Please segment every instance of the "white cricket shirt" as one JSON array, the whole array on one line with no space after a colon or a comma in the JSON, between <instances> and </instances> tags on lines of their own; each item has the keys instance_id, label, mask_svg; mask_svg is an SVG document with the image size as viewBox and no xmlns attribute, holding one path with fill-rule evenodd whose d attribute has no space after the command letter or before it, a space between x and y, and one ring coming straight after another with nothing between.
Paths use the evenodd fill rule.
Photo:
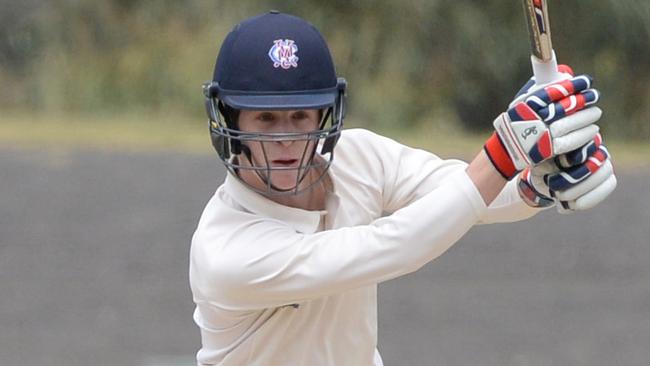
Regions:
<instances>
[{"instance_id":1,"label":"white cricket shirt","mask_svg":"<svg viewBox=\"0 0 650 366\"><path fill-rule=\"evenodd\" d=\"M428 152L407 147L392 140L362 129L342 131L329 174L334 189L327 196L326 211L308 211L280 205L249 189L230 175L207 204L193 236L190 257L190 282L196 309L193 317L201 332L202 347L196 355L198 365L225 365L360 366L382 365L377 350L377 284L414 271L443 253L477 223L510 222L530 217L539 211L526 205L519 197L514 180L507 185L491 206L487 207L465 171L467 164L458 160L443 160Z\"/></svg>"}]
</instances>

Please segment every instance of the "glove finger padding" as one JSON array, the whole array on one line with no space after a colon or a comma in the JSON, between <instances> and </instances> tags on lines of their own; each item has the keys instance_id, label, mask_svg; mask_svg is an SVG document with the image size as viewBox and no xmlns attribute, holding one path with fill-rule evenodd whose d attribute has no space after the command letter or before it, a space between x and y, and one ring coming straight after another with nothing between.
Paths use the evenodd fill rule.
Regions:
<instances>
[{"instance_id":1,"label":"glove finger padding","mask_svg":"<svg viewBox=\"0 0 650 366\"><path fill-rule=\"evenodd\" d=\"M602 184L614 174L613 165L609 159L603 163L602 167L582 182L578 183L567 189L562 191L555 191L551 194L560 201L573 201L584 195Z\"/></svg>"},{"instance_id":2,"label":"glove finger padding","mask_svg":"<svg viewBox=\"0 0 650 366\"><path fill-rule=\"evenodd\" d=\"M613 167L606 147L601 144L588 158L586 162L570 168L561 168L558 162L561 158L546 161L541 164L527 168L521 173L518 184L519 195L531 207L548 207L558 202L557 208L560 213L567 213L578 210L584 210L596 205L605 199L616 187L616 180ZM598 136L589 146L600 144L600 136Z\"/></svg>"},{"instance_id":3,"label":"glove finger padding","mask_svg":"<svg viewBox=\"0 0 650 366\"><path fill-rule=\"evenodd\" d=\"M557 137L566 135L574 131L596 123L602 117L602 111L598 106L593 106L577 112L560 120L550 124L549 129L553 137Z\"/></svg>"},{"instance_id":4,"label":"glove finger padding","mask_svg":"<svg viewBox=\"0 0 650 366\"><path fill-rule=\"evenodd\" d=\"M570 168L562 168L558 173L547 176L546 182L548 183L551 194L559 203L557 206L558 212L565 213L592 208L604 200L616 188L617 182L614 171L607 148L601 144L600 135L591 143L582 149L587 149L591 146L600 144L584 163Z\"/></svg>"},{"instance_id":5,"label":"glove finger padding","mask_svg":"<svg viewBox=\"0 0 650 366\"><path fill-rule=\"evenodd\" d=\"M605 146L601 145L595 153L583 164L573 167L563 169L557 174L547 176L546 180L550 190L553 191L564 191L583 181L600 169L600 168L608 159L609 155Z\"/></svg>"},{"instance_id":6,"label":"glove finger padding","mask_svg":"<svg viewBox=\"0 0 650 366\"><path fill-rule=\"evenodd\" d=\"M535 111L539 111L546 108L550 105L560 101L572 95L576 95L591 88L593 79L587 75L581 75L579 76L553 83L536 90L524 99L525 103ZM566 101L567 105L571 105L570 101Z\"/></svg>"},{"instance_id":7,"label":"glove finger padding","mask_svg":"<svg viewBox=\"0 0 650 366\"><path fill-rule=\"evenodd\" d=\"M532 102L527 104L536 111L543 121L550 124L564 117L569 116L598 102L601 94L595 89L588 89L577 94L568 96L555 103L552 103L544 107L537 109L531 106Z\"/></svg>"},{"instance_id":8,"label":"glove finger padding","mask_svg":"<svg viewBox=\"0 0 650 366\"><path fill-rule=\"evenodd\" d=\"M594 138L594 139L585 145L580 148L558 156L556 159L559 166L563 168L566 168L584 163L600 146L602 142L602 136L598 133Z\"/></svg>"},{"instance_id":9,"label":"glove finger padding","mask_svg":"<svg viewBox=\"0 0 650 366\"><path fill-rule=\"evenodd\" d=\"M565 135L561 136L553 136L553 151L555 155L564 154L575 150L587 144L594 139L599 132L599 126L592 124L574 131L572 131Z\"/></svg>"},{"instance_id":10,"label":"glove finger padding","mask_svg":"<svg viewBox=\"0 0 650 366\"><path fill-rule=\"evenodd\" d=\"M592 190L575 200L569 201L560 201L561 204L557 205L558 212L563 213L570 213L574 211L589 209L597 205L610 195L613 192L617 185L617 178L612 174L602 183Z\"/></svg>"}]
</instances>

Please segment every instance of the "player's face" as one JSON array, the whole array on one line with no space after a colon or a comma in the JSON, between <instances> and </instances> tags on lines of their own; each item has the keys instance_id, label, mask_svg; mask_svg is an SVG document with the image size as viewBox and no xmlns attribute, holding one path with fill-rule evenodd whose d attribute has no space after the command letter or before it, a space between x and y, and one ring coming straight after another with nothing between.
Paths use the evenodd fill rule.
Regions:
<instances>
[{"instance_id":1,"label":"player's face","mask_svg":"<svg viewBox=\"0 0 650 366\"><path fill-rule=\"evenodd\" d=\"M259 172L270 181L273 186L280 190L289 190L295 188L299 175L303 176L306 172L299 170L300 164L306 164L317 142L298 138L289 140L280 140L260 142L250 141L244 142L251 149L251 159L254 166L259 167L282 168L281 170L271 170L269 177L264 170ZM307 133L318 129L321 113L317 110L260 111L241 110L239 115L238 124L241 131L258 133L262 139L272 138L273 134L284 133ZM253 171L243 171L239 174L250 183L263 184ZM301 185L310 183L307 181L303 181Z\"/></svg>"}]
</instances>

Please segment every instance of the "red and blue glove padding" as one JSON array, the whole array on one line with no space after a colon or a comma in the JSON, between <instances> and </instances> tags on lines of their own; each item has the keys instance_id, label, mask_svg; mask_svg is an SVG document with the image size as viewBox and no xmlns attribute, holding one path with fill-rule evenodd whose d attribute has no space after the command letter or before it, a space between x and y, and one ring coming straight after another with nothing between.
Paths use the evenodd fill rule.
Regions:
<instances>
[{"instance_id":1,"label":"red and blue glove padding","mask_svg":"<svg viewBox=\"0 0 650 366\"><path fill-rule=\"evenodd\" d=\"M606 198L615 188L617 183L607 148L602 143L599 133L592 141L581 148L547 161L539 165L526 168L521 174L518 185L520 195L527 204L534 207L547 207L559 202L558 211L563 213L591 208Z\"/></svg>"},{"instance_id":2,"label":"red and blue glove padding","mask_svg":"<svg viewBox=\"0 0 650 366\"><path fill-rule=\"evenodd\" d=\"M536 187L534 182L535 180L531 172L531 168L527 167L521 172L518 184L518 190L521 197L529 206L541 208L553 206L555 204L555 200L551 197L553 195L547 190L541 193L544 189Z\"/></svg>"},{"instance_id":3,"label":"red and blue glove padding","mask_svg":"<svg viewBox=\"0 0 650 366\"><path fill-rule=\"evenodd\" d=\"M595 153L597 149L601 146L602 142L602 138L600 134L597 134L592 141L585 145L581 148L556 157L557 162L560 167L570 167L578 165L584 163L589 157Z\"/></svg>"},{"instance_id":4,"label":"red and blue glove padding","mask_svg":"<svg viewBox=\"0 0 650 366\"><path fill-rule=\"evenodd\" d=\"M484 147L486 153L497 170L505 179L510 180L520 171L528 166L538 164L555 156L577 149L592 139L598 133L598 127L592 124L600 118L600 109L587 112L587 108L597 103L600 95L598 91L591 88L592 78L586 75L575 76L568 79L556 82L531 91L534 86L534 79L528 82L520 91L508 110L494 121L495 132L487 142ZM563 66L563 70L571 70Z\"/></svg>"},{"instance_id":5,"label":"red and blue glove padding","mask_svg":"<svg viewBox=\"0 0 650 366\"><path fill-rule=\"evenodd\" d=\"M609 153L606 147L603 145L596 146L595 144L590 144L589 148L595 148L595 150L587 156L588 158L577 165L566 168L562 168L559 173L548 177L547 183L551 192L558 191L563 191L568 189L587 178L598 171L609 158Z\"/></svg>"},{"instance_id":6,"label":"red and blue glove padding","mask_svg":"<svg viewBox=\"0 0 650 366\"><path fill-rule=\"evenodd\" d=\"M512 121L529 120L537 118L541 118L545 123L551 123L596 103L599 99L599 94L597 90L591 89L592 79L586 75L582 75L577 77L547 86L534 92L525 99L524 103L518 103L515 107L508 110L508 113Z\"/></svg>"}]
</instances>

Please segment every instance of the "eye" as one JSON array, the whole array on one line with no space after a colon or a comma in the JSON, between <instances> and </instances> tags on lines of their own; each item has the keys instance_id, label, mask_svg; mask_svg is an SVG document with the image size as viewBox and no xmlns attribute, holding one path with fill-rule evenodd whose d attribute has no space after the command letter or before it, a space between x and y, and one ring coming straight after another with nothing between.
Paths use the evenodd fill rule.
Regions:
<instances>
[{"instance_id":1,"label":"eye","mask_svg":"<svg viewBox=\"0 0 650 366\"><path fill-rule=\"evenodd\" d=\"M308 114L304 111L297 111L293 113L292 118L294 119L301 120L309 118Z\"/></svg>"},{"instance_id":2,"label":"eye","mask_svg":"<svg viewBox=\"0 0 650 366\"><path fill-rule=\"evenodd\" d=\"M275 118L275 117L272 113L268 112L263 112L265 113L261 113L258 117L259 120L267 122L273 121Z\"/></svg>"}]
</instances>

